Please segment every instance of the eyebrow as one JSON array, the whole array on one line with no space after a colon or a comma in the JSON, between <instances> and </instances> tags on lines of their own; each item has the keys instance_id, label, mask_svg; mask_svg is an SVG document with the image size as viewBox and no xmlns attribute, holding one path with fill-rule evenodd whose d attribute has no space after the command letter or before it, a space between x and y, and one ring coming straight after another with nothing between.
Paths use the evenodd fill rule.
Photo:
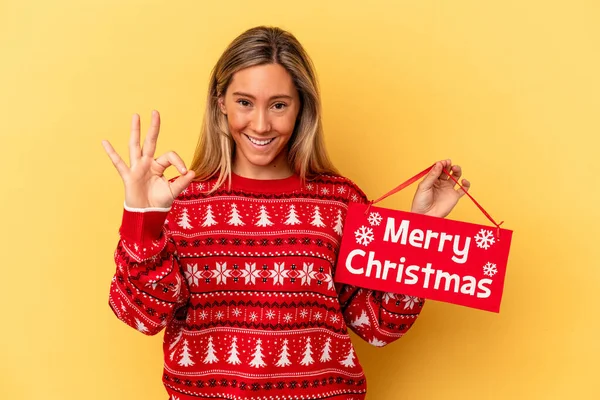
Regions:
<instances>
[{"instance_id":1,"label":"eyebrow","mask_svg":"<svg viewBox=\"0 0 600 400\"><path fill-rule=\"evenodd\" d=\"M247 93L241 92L235 92L231 94L234 95L235 95L247 97L255 100L256 99L255 96L252 95ZM278 98L285 98L291 100L293 99L292 96L287 95L283 94L279 94L270 97L270 100Z\"/></svg>"}]
</instances>

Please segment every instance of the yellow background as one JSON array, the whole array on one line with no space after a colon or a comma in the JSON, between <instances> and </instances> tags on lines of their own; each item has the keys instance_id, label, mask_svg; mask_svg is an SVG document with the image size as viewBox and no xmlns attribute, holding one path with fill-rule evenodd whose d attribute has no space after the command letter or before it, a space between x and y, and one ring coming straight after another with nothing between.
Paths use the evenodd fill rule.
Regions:
<instances>
[{"instance_id":1,"label":"yellow background","mask_svg":"<svg viewBox=\"0 0 600 400\"><path fill-rule=\"evenodd\" d=\"M327 145L336 165L373 199L440 158L452 157L473 183L472 195L514 235L500 315L431 301L409 334L383 350L355 341L369 381L368 399L600 399L598 321L600 190L597 157L600 146L600 7L597 1L355 1L151 1L147 0L45 1L4 0L0 2L0 145L5 176L0 200L4 215L2 228L0 392L1 399L167 399L162 384L161 334L147 338L114 318L107 301L123 201L122 182L102 148L101 139L109 139L126 158L130 116L140 112L144 134L152 108L160 110L163 122L158 152L177 150L189 164L200 127L209 72L228 42L248 27L266 23L292 30L313 57L321 82ZM477 223L488 222L466 197L450 217ZM414 186L384 202L382 206L408 209Z\"/></svg>"}]
</instances>

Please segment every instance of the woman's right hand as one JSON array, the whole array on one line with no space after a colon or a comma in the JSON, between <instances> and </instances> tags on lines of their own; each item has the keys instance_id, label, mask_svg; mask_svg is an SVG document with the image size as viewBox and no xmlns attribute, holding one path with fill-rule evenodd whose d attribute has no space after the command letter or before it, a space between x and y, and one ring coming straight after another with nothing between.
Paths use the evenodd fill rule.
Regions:
<instances>
[{"instance_id":1,"label":"woman's right hand","mask_svg":"<svg viewBox=\"0 0 600 400\"><path fill-rule=\"evenodd\" d=\"M128 207L139 208L157 207L166 208L170 207L177 196L190 184L194 177L194 171L188 171L182 159L173 151L168 152L155 159L154 155L160 127L160 117L158 111L153 110L151 120L151 125L142 148L140 148L140 118L138 114L133 115L131 125L131 134L129 144L130 166L129 168L107 140L102 140L102 145L121 177L125 187L125 203ZM171 165L175 166L182 174L171 183L162 173Z\"/></svg>"}]
</instances>

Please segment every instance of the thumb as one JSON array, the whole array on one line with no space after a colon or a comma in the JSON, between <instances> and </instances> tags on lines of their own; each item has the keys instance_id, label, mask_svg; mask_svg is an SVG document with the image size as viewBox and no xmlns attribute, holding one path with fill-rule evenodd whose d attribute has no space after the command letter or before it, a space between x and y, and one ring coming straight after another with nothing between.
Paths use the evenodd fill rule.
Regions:
<instances>
[{"instance_id":1,"label":"thumb","mask_svg":"<svg viewBox=\"0 0 600 400\"><path fill-rule=\"evenodd\" d=\"M171 190L173 194L174 198L177 198L184 189L190 184L193 179L195 175L195 171L191 170L187 170L186 174L182 175L172 182L170 184Z\"/></svg>"},{"instance_id":2,"label":"thumb","mask_svg":"<svg viewBox=\"0 0 600 400\"><path fill-rule=\"evenodd\" d=\"M435 164L427 175L419 185L419 186L422 190L427 190L431 188L435 182L440 176L442 172L443 167L441 162L436 162Z\"/></svg>"}]
</instances>

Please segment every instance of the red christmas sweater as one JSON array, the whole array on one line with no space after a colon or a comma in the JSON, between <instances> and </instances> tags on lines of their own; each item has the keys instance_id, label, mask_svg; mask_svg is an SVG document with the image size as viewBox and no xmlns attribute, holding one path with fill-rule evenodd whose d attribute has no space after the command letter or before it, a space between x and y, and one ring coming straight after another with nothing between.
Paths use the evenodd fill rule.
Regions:
<instances>
[{"instance_id":1,"label":"red christmas sweater","mask_svg":"<svg viewBox=\"0 0 600 400\"><path fill-rule=\"evenodd\" d=\"M366 196L355 184L343 177L323 176L303 184L297 176L276 180L255 180L233 175L231 189L226 185L211 194L205 193L216 181L193 182L167 209L132 209L125 206L118 244L114 256L117 268L110 287L109 304L118 318L144 334L153 335L166 328L163 342L164 358L163 382L171 400L224 399L278 400L321 399L365 399L366 380L349 335L348 328L373 345L383 346L399 338L411 327L422 308L424 299L381 292L335 283L333 279L345 216L350 202L367 202Z\"/></svg>"}]
</instances>

